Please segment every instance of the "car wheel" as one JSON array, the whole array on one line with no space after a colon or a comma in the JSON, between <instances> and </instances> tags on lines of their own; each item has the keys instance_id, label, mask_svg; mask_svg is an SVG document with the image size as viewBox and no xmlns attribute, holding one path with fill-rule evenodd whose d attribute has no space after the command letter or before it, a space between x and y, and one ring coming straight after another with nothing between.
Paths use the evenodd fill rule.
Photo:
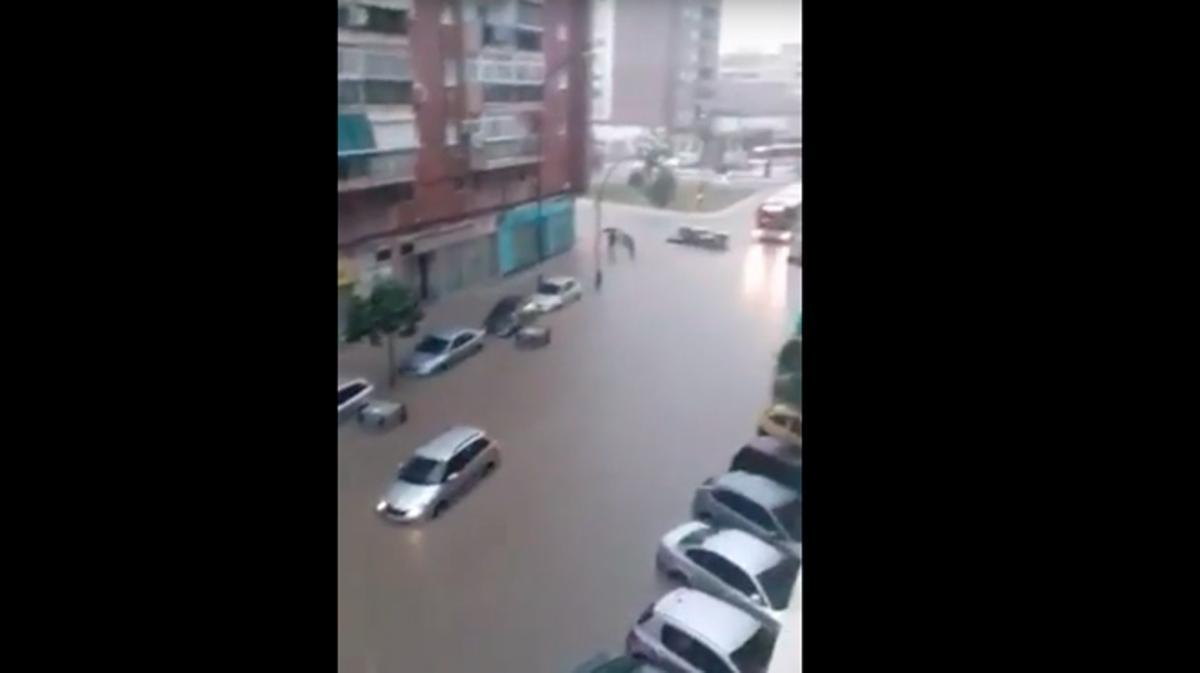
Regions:
<instances>
[{"instance_id":1,"label":"car wheel","mask_svg":"<svg viewBox=\"0 0 1200 673\"><path fill-rule=\"evenodd\" d=\"M440 517L445 510L447 506L446 501L440 501L435 507L432 513L431 518L436 519Z\"/></svg>"}]
</instances>

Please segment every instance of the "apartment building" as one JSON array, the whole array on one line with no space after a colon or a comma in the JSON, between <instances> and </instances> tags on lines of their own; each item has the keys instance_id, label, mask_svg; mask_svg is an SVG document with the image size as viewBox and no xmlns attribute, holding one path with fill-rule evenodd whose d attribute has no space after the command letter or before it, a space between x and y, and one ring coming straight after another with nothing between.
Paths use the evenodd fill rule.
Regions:
<instances>
[{"instance_id":1,"label":"apartment building","mask_svg":"<svg viewBox=\"0 0 1200 673\"><path fill-rule=\"evenodd\" d=\"M576 0L338 0L338 168L339 331L350 293L367 291L380 278L398 278L413 287L425 300L434 301L461 289L528 266L570 247L574 242L573 197L586 187L586 149L589 96L585 50L590 29L590 3Z\"/></svg>"},{"instance_id":2,"label":"apartment building","mask_svg":"<svg viewBox=\"0 0 1200 673\"><path fill-rule=\"evenodd\" d=\"M706 112L715 94L720 34L720 0L593 0L592 41L592 119L597 140L625 137L649 130L661 130L665 135L684 139L695 136Z\"/></svg>"}]
</instances>

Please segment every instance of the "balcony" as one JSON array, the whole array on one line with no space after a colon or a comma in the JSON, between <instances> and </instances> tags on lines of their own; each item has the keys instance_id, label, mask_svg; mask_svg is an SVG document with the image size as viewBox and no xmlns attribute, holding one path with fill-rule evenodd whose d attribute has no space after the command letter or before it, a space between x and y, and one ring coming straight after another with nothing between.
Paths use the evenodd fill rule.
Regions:
<instances>
[{"instance_id":1,"label":"balcony","mask_svg":"<svg viewBox=\"0 0 1200 673\"><path fill-rule=\"evenodd\" d=\"M414 181L417 149L404 150L367 150L340 152L338 158L338 193L366 189L387 185Z\"/></svg>"},{"instance_id":2,"label":"balcony","mask_svg":"<svg viewBox=\"0 0 1200 673\"><path fill-rule=\"evenodd\" d=\"M471 170L490 170L523 164L536 163L540 160L540 139L536 136L524 136L526 137L483 140L481 144L475 145L471 148L470 159Z\"/></svg>"}]
</instances>

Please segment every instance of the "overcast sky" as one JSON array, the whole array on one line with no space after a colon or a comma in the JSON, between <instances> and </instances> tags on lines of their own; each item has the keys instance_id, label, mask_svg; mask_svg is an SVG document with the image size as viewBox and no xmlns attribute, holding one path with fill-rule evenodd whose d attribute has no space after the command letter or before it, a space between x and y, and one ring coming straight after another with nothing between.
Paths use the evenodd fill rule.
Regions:
<instances>
[{"instance_id":1,"label":"overcast sky","mask_svg":"<svg viewBox=\"0 0 1200 673\"><path fill-rule=\"evenodd\" d=\"M748 50L774 52L781 43L801 42L801 0L723 0L721 4L720 53Z\"/></svg>"}]
</instances>

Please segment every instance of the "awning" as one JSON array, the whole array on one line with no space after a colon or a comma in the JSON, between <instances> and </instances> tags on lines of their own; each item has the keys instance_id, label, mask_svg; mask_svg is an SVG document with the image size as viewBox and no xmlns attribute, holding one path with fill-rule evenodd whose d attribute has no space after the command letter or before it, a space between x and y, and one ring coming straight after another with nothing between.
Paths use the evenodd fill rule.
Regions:
<instances>
[{"instance_id":1,"label":"awning","mask_svg":"<svg viewBox=\"0 0 1200 673\"><path fill-rule=\"evenodd\" d=\"M356 152L375 148L375 143L370 123L364 114L338 114L338 154L345 152Z\"/></svg>"}]
</instances>

